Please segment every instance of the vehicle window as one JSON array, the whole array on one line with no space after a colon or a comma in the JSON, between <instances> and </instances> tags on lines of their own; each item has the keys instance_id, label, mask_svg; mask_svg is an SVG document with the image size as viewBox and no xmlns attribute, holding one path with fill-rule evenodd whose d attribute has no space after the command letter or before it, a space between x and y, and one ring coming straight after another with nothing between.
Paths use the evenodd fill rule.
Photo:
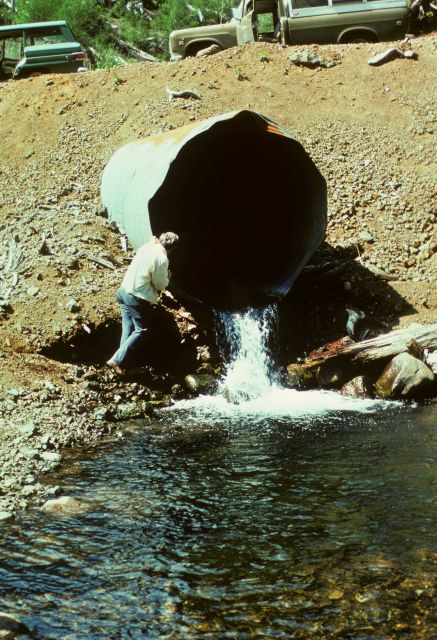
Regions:
<instances>
[{"instance_id":1,"label":"vehicle window","mask_svg":"<svg viewBox=\"0 0 437 640\"><path fill-rule=\"evenodd\" d=\"M9 38L5 39L4 44L4 58L12 60L19 60L21 57L21 46L22 42L21 37L16 37L14 38Z\"/></svg>"},{"instance_id":2,"label":"vehicle window","mask_svg":"<svg viewBox=\"0 0 437 640\"><path fill-rule=\"evenodd\" d=\"M264 14L257 14L258 30L260 33L265 32L270 32L274 31L273 14L271 13L266 13Z\"/></svg>"},{"instance_id":3,"label":"vehicle window","mask_svg":"<svg viewBox=\"0 0 437 640\"><path fill-rule=\"evenodd\" d=\"M61 29L53 27L44 29L28 31L25 35L25 46L39 45L48 44L54 44L64 42L68 42L68 39L61 30Z\"/></svg>"},{"instance_id":4,"label":"vehicle window","mask_svg":"<svg viewBox=\"0 0 437 640\"><path fill-rule=\"evenodd\" d=\"M310 8L322 6L328 6L328 0L293 0L293 8L297 9L302 8Z\"/></svg>"}]
</instances>

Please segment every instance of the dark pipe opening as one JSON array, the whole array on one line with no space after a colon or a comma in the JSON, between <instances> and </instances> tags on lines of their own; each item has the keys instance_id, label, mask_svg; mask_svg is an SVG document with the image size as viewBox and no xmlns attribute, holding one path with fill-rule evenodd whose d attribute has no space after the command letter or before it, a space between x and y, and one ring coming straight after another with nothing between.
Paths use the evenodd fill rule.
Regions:
<instances>
[{"instance_id":1,"label":"dark pipe opening","mask_svg":"<svg viewBox=\"0 0 437 640\"><path fill-rule=\"evenodd\" d=\"M149 202L150 223L156 235L170 229L180 235L181 243L170 259L175 288L213 307L230 309L266 304L286 294L306 261L322 239L325 227L326 209L326 189L324 179L298 142L268 130L266 121L252 112L241 112L232 119L217 122L209 129L186 143L170 167L164 183Z\"/></svg>"}]
</instances>

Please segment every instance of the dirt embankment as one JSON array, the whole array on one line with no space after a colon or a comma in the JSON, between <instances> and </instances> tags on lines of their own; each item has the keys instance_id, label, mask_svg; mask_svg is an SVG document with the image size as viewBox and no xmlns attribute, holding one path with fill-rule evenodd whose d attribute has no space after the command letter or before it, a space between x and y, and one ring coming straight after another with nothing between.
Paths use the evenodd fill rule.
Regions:
<instances>
[{"instance_id":1,"label":"dirt embankment","mask_svg":"<svg viewBox=\"0 0 437 640\"><path fill-rule=\"evenodd\" d=\"M364 310L375 332L412 321L436 321L437 293L435 146L437 41L435 36L415 40L412 44L419 60L398 59L376 69L366 64L370 56L387 48L387 44L309 47L337 60L333 68L309 69L294 65L288 58L293 49L261 43L232 49L206 59L190 59L177 64L151 63L67 76L47 76L0 84L0 239L1 425L0 509L42 497L46 489L34 486L33 469L48 469L58 461L42 453L56 453L61 445L101 435L105 430L90 426L89 414L100 410L107 396L151 398L148 388L157 381L153 376L138 386L122 385L84 365L85 354L101 363L116 345L118 313L114 296L131 254L125 251L118 232L101 215L99 192L102 169L114 151L128 141L165 131L227 111L244 108L259 111L285 127L303 144L327 179L329 191L329 222L326 243L315 258L321 270L303 276L282 306L281 335L284 359L344 335L347 306ZM208 312L181 307L168 298L161 317L173 339L166 343L165 368L185 360L189 367L208 359ZM166 89L192 89L201 96L201 100L179 99L168 101ZM281 198L287 196L287 185L261 185L272 190L272 206L281 206ZM266 211L266 234L274 239L275 229L269 229ZM47 355L64 359L64 363L48 360ZM204 162L214 163L213 153ZM161 382L169 381L161 370Z\"/></svg>"}]
</instances>

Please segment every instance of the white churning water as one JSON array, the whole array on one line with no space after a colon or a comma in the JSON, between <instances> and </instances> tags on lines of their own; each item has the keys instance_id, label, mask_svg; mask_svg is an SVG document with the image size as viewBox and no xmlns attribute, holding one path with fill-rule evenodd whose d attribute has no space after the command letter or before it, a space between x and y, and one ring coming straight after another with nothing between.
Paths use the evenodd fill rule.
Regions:
<instances>
[{"instance_id":1,"label":"white churning water","mask_svg":"<svg viewBox=\"0 0 437 640\"><path fill-rule=\"evenodd\" d=\"M233 313L227 312L218 312L216 316L219 343L225 362L225 374L221 384L221 393L228 401L238 404L242 402L255 400L269 392L276 386L274 382L274 366L270 349L270 345L274 330L277 325L277 308L275 304L261 309L252 308L244 312Z\"/></svg>"},{"instance_id":2,"label":"white churning water","mask_svg":"<svg viewBox=\"0 0 437 640\"><path fill-rule=\"evenodd\" d=\"M275 367L270 347L277 331L277 309L275 304L261 309L251 309L240 313L216 312L217 334L220 348L225 365L225 370L217 396L201 396L197 398L178 402L174 408L192 410L199 417L251 416L259 419L263 417L314 416L330 412L349 411L369 412L393 405L380 400L362 399L343 396L337 392L320 390L300 391L282 387L279 381L279 375Z\"/></svg>"}]
</instances>

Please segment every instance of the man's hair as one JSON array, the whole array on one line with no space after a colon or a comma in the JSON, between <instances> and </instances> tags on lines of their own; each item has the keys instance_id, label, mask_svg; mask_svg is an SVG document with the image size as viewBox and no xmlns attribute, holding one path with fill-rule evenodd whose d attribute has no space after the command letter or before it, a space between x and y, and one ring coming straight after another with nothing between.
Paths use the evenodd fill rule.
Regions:
<instances>
[{"instance_id":1,"label":"man's hair","mask_svg":"<svg viewBox=\"0 0 437 640\"><path fill-rule=\"evenodd\" d=\"M179 237L176 233L168 231L163 233L159 236L159 241L162 246L167 250L175 248L179 241Z\"/></svg>"}]
</instances>

